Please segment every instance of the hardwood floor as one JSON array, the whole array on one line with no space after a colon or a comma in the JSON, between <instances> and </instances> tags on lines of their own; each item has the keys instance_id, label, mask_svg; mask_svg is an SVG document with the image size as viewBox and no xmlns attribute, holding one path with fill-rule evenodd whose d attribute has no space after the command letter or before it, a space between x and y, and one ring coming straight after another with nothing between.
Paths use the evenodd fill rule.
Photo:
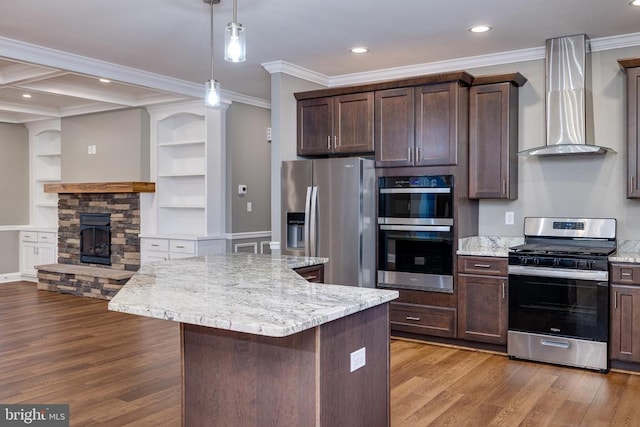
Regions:
<instances>
[{"instance_id":1,"label":"hardwood floor","mask_svg":"<svg viewBox=\"0 0 640 427\"><path fill-rule=\"evenodd\" d=\"M32 282L0 283L0 403L70 403L71 426L179 426L181 415L179 328L178 323L109 312L104 301L39 291ZM392 427L411 426L640 426L640 376L614 372L604 375L591 371L509 360L505 356L393 339L391 346L391 423Z\"/></svg>"}]
</instances>

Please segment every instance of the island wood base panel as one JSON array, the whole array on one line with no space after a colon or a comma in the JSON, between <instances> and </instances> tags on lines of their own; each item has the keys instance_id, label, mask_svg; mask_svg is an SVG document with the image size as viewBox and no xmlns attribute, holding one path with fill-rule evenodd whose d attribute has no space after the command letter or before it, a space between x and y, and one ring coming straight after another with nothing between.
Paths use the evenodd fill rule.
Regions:
<instances>
[{"instance_id":1,"label":"island wood base panel","mask_svg":"<svg viewBox=\"0 0 640 427\"><path fill-rule=\"evenodd\" d=\"M387 303L287 337L277 338L235 332L181 323L183 374L183 426L251 426L272 425L389 427L389 319ZM366 347L366 366L350 373L350 354L362 347Z\"/></svg>"}]
</instances>

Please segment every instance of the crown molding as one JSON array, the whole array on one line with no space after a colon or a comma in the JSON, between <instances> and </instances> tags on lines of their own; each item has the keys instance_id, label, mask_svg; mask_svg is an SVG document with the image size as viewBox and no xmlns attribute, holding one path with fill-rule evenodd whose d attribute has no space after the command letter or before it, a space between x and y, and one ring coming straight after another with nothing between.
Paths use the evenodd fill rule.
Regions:
<instances>
[{"instance_id":1,"label":"crown molding","mask_svg":"<svg viewBox=\"0 0 640 427\"><path fill-rule=\"evenodd\" d=\"M632 33L623 35L594 39L590 40L591 48L592 51L599 51L616 49L620 48L631 47L640 45L640 33Z\"/></svg>"},{"instance_id":2,"label":"crown molding","mask_svg":"<svg viewBox=\"0 0 640 427\"><path fill-rule=\"evenodd\" d=\"M278 73L283 73L309 81L315 83L328 87L330 78L323 74L283 61L274 61L261 64L265 70L271 74Z\"/></svg>"},{"instance_id":3,"label":"crown molding","mask_svg":"<svg viewBox=\"0 0 640 427\"><path fill-rule=\"evenodd\" d=\"M545 46L538 47L455 59L376 70L368 72L356 73L332 76L326 76L283 61L277 61L261 64L270 73L281 72L329 87L333 87L376 82L386 80L413 77L421 75L447 72L535 60L545 59ZM592 51L598 51L622 48L640 45L640 32L622 35L595 39L590 40Z\"/></svg>"},{"instance_id":4,"label":"crown molding","mask_svg":"<svg viewBox=\"0 0 640 427\"><path fill-rule=\"evenodd\" d=\"M245 95L233 92L222 90L221 93L223 100L227 100L230 102L237 102L249 105L267 109L271 109L271 105L270 101L263 99L255 97Z\"/></svg>"}]
</instances>

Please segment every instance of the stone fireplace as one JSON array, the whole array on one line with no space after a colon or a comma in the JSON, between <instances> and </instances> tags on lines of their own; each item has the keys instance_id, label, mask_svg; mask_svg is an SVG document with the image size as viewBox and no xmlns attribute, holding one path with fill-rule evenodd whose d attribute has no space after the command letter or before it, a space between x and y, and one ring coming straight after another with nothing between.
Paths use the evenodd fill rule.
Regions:
<instances>
[{"instance_id":1,"label":"stone fireplace","mask_svg":"<svg viewBox=\"0 0 640 427\"><path fill-rule=\"evenodd\" d=\"M110 299L140 267L140 192L155 192L155 183L117 183L58 184L45 184L45 192L55 192L59 194L58 209L58 264L38 266L38 289L43 289L105 299Z\"/></svg>"}]
</instances>

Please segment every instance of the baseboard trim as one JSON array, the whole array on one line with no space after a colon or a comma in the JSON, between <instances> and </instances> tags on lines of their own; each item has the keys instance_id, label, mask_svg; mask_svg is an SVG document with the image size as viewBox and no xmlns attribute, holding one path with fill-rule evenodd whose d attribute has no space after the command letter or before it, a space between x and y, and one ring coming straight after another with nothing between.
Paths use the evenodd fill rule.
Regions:
<instances>
[{"instance_id":1,"label":"baseboard trim","mask_svg":"<svg viewBox=\"0 0 640 427\"><path fill-rule=\"evenodd\" d=\"M5 283L19 281L37 281L37 278L33 277L22 276L19 272L15 272L17 273L6 273L0 274L0 283Z\"/></svg>"}]
</instances>

